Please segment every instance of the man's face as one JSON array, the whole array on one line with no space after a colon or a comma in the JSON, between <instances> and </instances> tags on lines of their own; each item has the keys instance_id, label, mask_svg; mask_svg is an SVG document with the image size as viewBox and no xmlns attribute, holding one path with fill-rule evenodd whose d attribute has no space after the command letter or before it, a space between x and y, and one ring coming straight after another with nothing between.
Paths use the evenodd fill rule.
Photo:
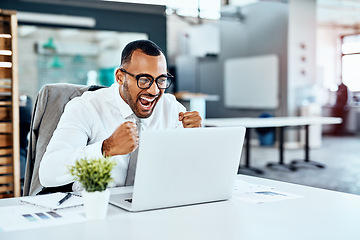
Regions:
<instances>
[{"instance_id":1,"label":"man's face","mask_svg":"<svg viewBox=\"0 0 360 240\"><path fill-rule=\"evenodd\" d=\"M137 85L137 80L133 77L126 73L122 72L118 69L116 73L116 79L120 86L119 90L120 94L123 99L131 108L137 117L142 118L146 118L150 117L156 105L160 98L163 94L165 90L163 89L159 89L154 81L149 89L140 89ZM149 74L155 78L161 75L167 74L166 60L164 55L162 54L158 56L151 56L147 55L139 50L135 50L132 55L131 61L122 67L128 72L135 75L142 74Z\"/></svg>"}]
</instances>

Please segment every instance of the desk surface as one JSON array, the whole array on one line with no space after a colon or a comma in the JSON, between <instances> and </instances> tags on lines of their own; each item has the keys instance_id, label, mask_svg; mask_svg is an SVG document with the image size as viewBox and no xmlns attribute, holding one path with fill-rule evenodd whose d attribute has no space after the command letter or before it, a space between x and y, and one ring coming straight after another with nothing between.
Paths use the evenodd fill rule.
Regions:
<instances>
[{"instance_id":1,"label":"desk surface","mask_svg":"<svg viewBox=\"0 0 360 240\"><path fill-rule=\"evenodd\" d=\"M174 94L175 96L178 100L189 101L195 99L200 99L206 101L217 101L221 98L217 95L213 95L198 93L180 92Z\"/></svg>"},{"instance_id":2,"label":"desk surface","mask_svg":"<svg viewBox=\"0 0 360 240\"><path fill-rule=\"evenodd\" d=\"M303 198L282 201L269 203L255 204L240 201L234 198L228 201L137 213L130 213L110 205L107 217L104 221L89 221L75 224L14 232L6 232L0 233L0 239L27 239L50 239L54 240L85 239L123 239L130 240L134 239L179 240L189 239L199 240L204 239L265 240L263 239L276 240L337 240L342 239L351 240L360 239L359 223L360 213L360 196L331 191L247 176L239 175L238 178L247 182L275 187L279 191L301 195ZM16 205L20 202L18 198L0 200L0 206Z\"/></svg>"},{"instance_id":3,"label":"desk surface","mask_svg":"<svg viewBox=\"0 0 360 240\"><path fill-rule=\"evenodd\" d=\"M269 118L214 118L204 119L202 123L205 126L229 127L232 126L243 126L249 128L272 127L300 126L307 125L311 125L334 124L338 124L342 122L342 118L328 117L273 117Z\"/></svg>"}]
</instances>

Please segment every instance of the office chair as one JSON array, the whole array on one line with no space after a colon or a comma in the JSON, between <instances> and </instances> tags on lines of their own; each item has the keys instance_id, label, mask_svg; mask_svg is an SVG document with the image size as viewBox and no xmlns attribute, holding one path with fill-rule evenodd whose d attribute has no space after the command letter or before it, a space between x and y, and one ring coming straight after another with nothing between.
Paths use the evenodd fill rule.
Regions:
<instances>
[{"instance_id":1,"label":"office chair","mask_svg":"<svg viewBox=\"0 0 360 240\"><path fill-rule=\"evenodd\" d=\"M49 84L44 86L40 91L37 97L32 114L30 133L27 157L25 174L23 195L25 196L62 191L72 191L72 183L64 186L49 188L45 188L40 184L38 171L40 163L50 140L64 110L66 104L72 99L83 94L85 91L93 91L103 87L104 86L92 86L78 85L63 83L58 83L54 84Z\"/></svg>"}]
</instances>

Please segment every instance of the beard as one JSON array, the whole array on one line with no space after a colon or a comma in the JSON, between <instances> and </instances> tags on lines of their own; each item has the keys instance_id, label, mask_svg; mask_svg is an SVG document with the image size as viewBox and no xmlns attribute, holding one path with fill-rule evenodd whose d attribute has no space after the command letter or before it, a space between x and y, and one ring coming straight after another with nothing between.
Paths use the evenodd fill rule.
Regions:
<instances>
[{"instance_id":1,"label":"beard","mask_svg":"<svg viewBox=\"0 0 360 240\"><path fill-rule=\"evenodd\" d=\"M125 81L123 87L123 97L125 101L130 107L134 113L138 118L147 118L151 116L160 97L162 95L161 92L157 95L153 95L148 93L141 94L141 92L139 92L137 96L132 97L130 91L127 81ZM140 104L139 102L140 96L147 96L152 98L156 97L156 99L151 104L151 109L144 111L146 110L141 110L139 106Z\"/></svg>"}]
</instances>

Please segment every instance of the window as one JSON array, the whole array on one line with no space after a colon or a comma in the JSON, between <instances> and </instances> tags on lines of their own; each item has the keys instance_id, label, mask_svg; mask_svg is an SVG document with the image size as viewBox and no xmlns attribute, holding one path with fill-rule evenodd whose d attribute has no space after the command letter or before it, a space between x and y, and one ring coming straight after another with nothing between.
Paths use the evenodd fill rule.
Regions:
<instances>
[{"instance_id":1,"label":"window","mask_svg":"<svg viewBox=\"0 0 360 240\"><path fill-rule=\"evenodd\" d=\"M344 84L347 85L350 91L360 91L360 70L359 66L360 60L360 34L353 35L349 35L342 38L342 79Z\"/></svg>"}]
</instances>

